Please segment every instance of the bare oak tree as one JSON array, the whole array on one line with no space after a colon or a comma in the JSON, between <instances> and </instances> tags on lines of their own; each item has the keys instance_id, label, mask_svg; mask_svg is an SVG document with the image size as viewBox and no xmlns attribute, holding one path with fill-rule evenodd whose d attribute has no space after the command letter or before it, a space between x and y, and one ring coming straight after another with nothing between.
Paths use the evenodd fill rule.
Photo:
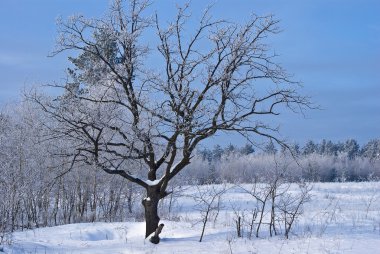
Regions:
<instances>
[{"instance_id":1,"label":"bare oak tree","mask_svg":"<svg viewBox=\"0 0 380 254\"><path fill-rule=\"evenodd\" d=\"M126 3L122 0L115 0L111 6L108 14L103 19L87 19L82 16L74 16L59 24L59 37L55 54L69 50L75 52L75 57L69 58L74 67L68 71L67 83L52 86L64 88L64 94L55 98L44 97L36 93L31 97L56 121L54 125L48 126L50 135L54 138L64 138L72 144L72 152L66 155L72 158L73 165L87 164L111 174L116 174L146 189L147 196L142 202L145 209L146 237L155 232L159 224L158 202L169 194L167 190L169 182L189 164L196 148L201 142L220 132L232 132L239 133L254 143L257 137L264 137L286 146L277 133L277 128L271 125L266 116L276 116L282 108L298 112L310 106L308 99L298 93L299 83L290 81L288 74L275 61L275 56L266 43L267 36L278 33L278 21L271 16L252 16L244 25L215 19L210 14L210 8L206 9L196 26L190 25L189 5L178 7L174 20L164 26L157 15L149 16L144 13L151 3L143 0L132 0Z\"/></svg>"}]
</instances>

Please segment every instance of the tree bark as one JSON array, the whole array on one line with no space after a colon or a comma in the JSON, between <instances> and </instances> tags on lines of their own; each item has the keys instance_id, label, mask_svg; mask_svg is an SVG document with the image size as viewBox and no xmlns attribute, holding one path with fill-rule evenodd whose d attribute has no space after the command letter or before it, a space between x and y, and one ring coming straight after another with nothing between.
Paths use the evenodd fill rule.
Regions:
<instances>
[{"instance_id":1,"label":"tree bark","mask_svg":"<svg viewBox=\"0 0 380 254\"><path fill-rule=\"evenodd\" d=\"M146 232L145 237L146 238L150 235L155 232L158 227L160 219L158 215L158 205L160 198L159 192L156 187L155 189L153 186L147 189L147 196L142 202L143 205L145 210Z\"/></svg>"},{"instance_id":2,"label":"tree bark","mask_svg":"<svg viewBox=\"0 0 380 254\"><path fill-rule=\"evenodd\" d=\"M156 230L154 234L150 239L150 243L151 242L155 244L158 244L160 241L159 233L160 234L162 230L162 229L164 226L164 224L160 224Z\"/></svg>"}]
</instances>

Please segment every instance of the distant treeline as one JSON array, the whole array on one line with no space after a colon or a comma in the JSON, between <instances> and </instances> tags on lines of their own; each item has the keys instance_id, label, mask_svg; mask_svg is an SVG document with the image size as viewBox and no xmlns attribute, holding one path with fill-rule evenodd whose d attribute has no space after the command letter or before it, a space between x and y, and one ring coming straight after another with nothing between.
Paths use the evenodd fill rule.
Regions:
<instances>
[{"instance_id":1,"label":"distant treeline","mask_svg":"<svg viewBox=\"0 0 380 254\"><path fill-rule=\"evenodd\" d=\"M296 156L315 154L330 156L347 156L350 160L358 156L372 160L380 159L380 139L375 139L371 140L362 146L354 139L348 139L343 142L335 142L324 139L319 143L310 140L302 147L298 144L291 144L289 148ZM206 148L199 150L198 154L201 155L204 160L212 161L221 159L222 157L231 153L239 153L243 155L247 155L255 153L274 154L285 151L285 147L280 148L271 142L261 149L255 149L253 145L247 144L242 147L238 147L231 144L224 148L219 145L215 145L212 149Z\"/></svg>"},{"instance_id":2,"label":"distant treeline","mask_svg":"<svg viewBox=\"0 0 380 254\"><path fill-rule=\"evenodd\" d=\"M323 140L319 144L309 140L303 147L297 144L290 145L290 149L280 148L272 143L270 143L262 149L255 149L252 145L248 144L242 147L238 147L231 144L224 148L218 145L214 146L212 149L206 148L200 150L189 166L189 169L183 174L188 181L213 182L227 181L232 182L251 182L258 178L263 177L275 167L286 167L286 173L288 178L293 181L297 181L301 180L329 182L334 181L361 181L374 180L380 178L380 139L375 139L370 141L361 147L355 139L349 139L343 142L334 142L330 140Z\"/></svg>"}]
</instances>

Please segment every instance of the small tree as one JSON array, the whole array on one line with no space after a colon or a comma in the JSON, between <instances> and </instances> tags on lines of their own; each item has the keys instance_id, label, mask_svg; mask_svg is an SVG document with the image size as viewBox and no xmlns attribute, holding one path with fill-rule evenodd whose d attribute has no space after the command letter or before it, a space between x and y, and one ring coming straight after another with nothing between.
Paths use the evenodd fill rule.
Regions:
<instances>
[{"instance_id":1,"label":"small tree","mask_svg":"<svg viewBox=\"0 0 380 254\"><path fill-rule=\"evenodd\" d=\"M278 116L277 110L282 106L295 112L309 106L308 99L297 93L298 83L290 81L287 73L274 61L274 57L265 41L268 35L278 33L277 22L272 16L252 16L244 25L213 19L208 7L201 17L197 26L187 29L189 17L188 5L179 8L174 20L164 28L157 15L153 18L144 14L149 5L149 1L131 0L128 6L121 0L115 0L107 16L102 19L87 19L82 16L74 16L59 24L59 37L55 54L68 50L75 50L76 57L69 58L74 67L68 71L69 78L65 84L52 86L63 88L65 93L55 98L47 98L37 94L32 95L32 99L42 106L46 113L56 121L48 133L54 138L67 140L72 146L71 156L74 165L87 164L111 174L116 174L146 189L147 196L142 202L145 209L146 237L155 232L159 223L158 202L169 194L167 190L169 182L189 164L198 144L220 132L237 132L253 142L255 137L264 137L285 145L276 135L277 128L266 123L265 115ZM156 48L143 42L153 33L157 34ZM158 54L163 58L152 67L152 59L157 60Z\"/></svg>"},{"instance_id":2,"label":"small tree","mask_svg":"<svg viewBox=\"0 0 380 254\"><path fill-rule=\"evenodd\" d=\"M279 208L283 214L283 218L285 234L285 238L288 239L291 231L292 227L299 217L303 212L303 205L310 200L310 192L312 189L311 185L303 182L298 184L298 188L299 192L296 196L289 193L284 193L280 198L279 204Z\"/></svg>"},{"instance_id":3,"label":"small tree","mask_svg":"<svg viewBox=\"0 0 380 254\"><path fill-rule=\"evenodd\" d=\"M218 186L212 185L205 185L201 187L197 186L197 191L192 197L196 203L195 207L201 213L202 230L199 242L202 242L208 220L214 219L214 223L216 221L220 211L221 207L221 200L222 196L227 190L227 186L224 182L224 184Z\"/></svg>"}]
</instances>

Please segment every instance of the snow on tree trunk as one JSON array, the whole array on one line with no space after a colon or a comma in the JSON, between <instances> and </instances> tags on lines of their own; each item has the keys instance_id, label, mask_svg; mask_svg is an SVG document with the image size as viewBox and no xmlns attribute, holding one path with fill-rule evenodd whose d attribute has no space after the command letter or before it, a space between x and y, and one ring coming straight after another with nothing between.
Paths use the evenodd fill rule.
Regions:
<instances>
[{"instance_id":1,"label":"snow on tree trunk","mask_svg":"<svg viewBox=\"0 0 380 254\"><path fill-rule=\"evenodd\" d=\"M147 197L143 199L142 203L144 207L145 213L146 229L145 238L146 238L150 235L155 232L158 227L160 219L158 215L158 205L160 198L160 196L157 187L153 186L147 189Z\"/></svg>"}]
</instances>

